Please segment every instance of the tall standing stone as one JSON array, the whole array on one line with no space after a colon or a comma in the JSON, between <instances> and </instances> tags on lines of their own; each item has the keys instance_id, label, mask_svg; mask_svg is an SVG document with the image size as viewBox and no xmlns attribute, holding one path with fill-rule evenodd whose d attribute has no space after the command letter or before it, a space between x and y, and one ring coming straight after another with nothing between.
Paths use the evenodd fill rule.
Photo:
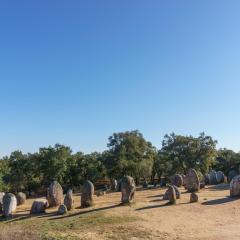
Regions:
<instances>
[{"instance_id":1,"label":"tall standing stone","mask_svg":"<svg viewBox=\"0 0 240 240\"><path fill-rule=\"evenodd\" d=\"M209 173L209 183L210 185L214 185L218 184L217 179L217 172L215 170L211 170Z\"/></svg>"},{"instance_id":2,"label":"tall standing stone","mask_svg":"<svg viewBox=\"0 0 240 240\"><path fill-rule=\"evenodd\" d=\"M178 187L182 187L183 185L183 177L179 174L174 175L172 178L171 176L171 181L172 185L174 185Z\"/></svg>"},{"instance_id":3,"label":"tall standing stone","mask_svg":"<svg viewBox=\"0 0 240 240\"><path fill-rule=\"evenodd\" d=\"M47 191L47 199L49 203L50 208L51 207L55 207L61 205L63 201L63 190L61 186L57 181L53 181L49 187Z\"/></svg>"},{"instance_id":4,"label":"tall standing stone","mask_svg":"<svg viewBox=\"0 0 240 240\"><path fill-rule=\"evenodd\" d=\"M84 184L82 189L81 202L81 208L85 208L88 207L93 206L93 200L94 190L94 186L91 181L89 181L87 180Z\"/></svg>"},{"instance_id":5,"label":"tall standing stone","mask_svg":"<svg viewBox=\"0 0 240 240\"><path fill-rule=\"evenodd\" d=\"M3 202L3 198L5 194L4 192L0 192L0 214L1 214L3 210L2 206Z\"/></svg>"},{"instance_id":6,"label":"tall standing stone","mask_svg":"<svg viewBox=\"0 0 240 240\"><path fill-rule=\"evenodd\" d=\"M217 175L217 182L218 184L223 183L224 183L225 179L225 176L223 172L222 171L218 171L216 175Z\"/></svg>"},{"instance_id":7,"label":"tall standing stone","mask_svg":"<svg viewBox=\"0 0 240 240\"><path fill-rule=\"evenodd\" d=\"M136 186L133 178L129 176L124 176L121 181L121 191L122 195L121 200L122 204L128 204L133 202L134 201L134 197L136 189Z\"/></svg>"},{"instance_id":8,"label":"tall standing stone","mask_svg":"<svg viewBox=\"0 0 240 240\"><path fill-rule=\"evenodd\" d=\"M198 175L200 183L200 189L201 189L205 188L206 184L205 180L205 176L201 173L199 174Z\"/></svg>"},{"instance_id":9,"label":"tall standing stone","mask_svg":"<svg viewBox=\"0 0 240 240\"><path fill-rule=\"evenodd\" d=\"M209 185L210 183L210 178L209 174L206 173L204 176L205 185Z\"/></svg>"},{"instance_id":10,"label":"tall standing stone","mask_svg":"<svg viewBox=\"0 0 240 240\"><path fill-rule=\"evenodd\" d=\"M178 186L172 185L175 191L176 195L176 199L180 199L181 197L181 193L177 187ZM172 189L168 188L163 197L163 200L169 200L170 198L170 194L173 194L169 191Z\"/></svg>"},{"instance_id":11,"label":"tall standing stone","mask_svg":"<svg viewBox=\"0 0 240 240\"><path fill-rule=\"evenodd\" d=\"M240 197L240 175L236 176L232 179L232 180L230 184L230 196L233 197Z\"/></svg>"},{"instance_id":12,"label":"tall standing stone","mask_svg":"<svg viewBox=\"0 0 240 240\"><path fill-rule=\"evenodd\" d=\"M169 196L168 194L169 198L168 201L169 199L169 204L176 204L176 192L174 187L173 186L169 186L168 188Z\"/></svg>"},{"instance_id":13,"label":"tall standing stone","mask_svg":"<svg viewBox=\"0 0 240 240\"><path fill-rule=\"evenodd\" d=\"M7 217L11 217L13 212L15 212L17 205L17 200L14 194L10 193L8 193L4 195L3 200L3 213L4 217L9 218Z\"/></svg>"},{"instance_id":14,"label":"tall standing stone","mask_svg":"<svg viewBox=\"0 0 240 240\"><path fill-rule=\"evenodd\" d=\"M111 190L113 191L117 191L118 183L116 179L113 179L111 182Z\"/></svg>"},{"instance_id":15,"label":"tall standing stone","mask_svg":"<svg viewBox=\"0 0 240 240\"><path fill-rule=\"evenodd\" d=\"M231 182L234 177L238 176L238 171L234 169L231 169L228 174L228 182Z\"/></svg>"},{"instance_id":16,"label":"tall standing stone","mask_svg":"<svg viewBox=\"0 0 240 240\"><path fill-rule=\"evenodd\" d=\"M200 187L200 183L199 178L195 169L189 169L189 170L185 178L185 182L186 188L189 192L194 192L199 191Z\"/></svg>"},{"instance_id":17,"label":"tall standing stone","mask_svg":"<svg viewBox=\"0 0 240 240\"><path fill-rule=\"evenodd\" d=\"M73 208L74 203L73 194L71 189L69 189L64 199L64 204L67 208L68 212L69 211Z\"/></svg>"}]
</instances>

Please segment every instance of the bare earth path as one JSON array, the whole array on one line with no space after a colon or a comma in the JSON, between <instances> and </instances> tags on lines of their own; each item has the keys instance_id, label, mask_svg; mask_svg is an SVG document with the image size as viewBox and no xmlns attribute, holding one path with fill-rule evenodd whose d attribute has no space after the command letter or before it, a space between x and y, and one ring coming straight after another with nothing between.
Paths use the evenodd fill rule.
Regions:
<instances>
[{"instance_id":1,"label":"bare earth path","mask_svg":"<svg viewBox=\"0 0 240 240\"><path fill-rule=\"evenodd\" d=\"M75 196L75 209L65 216L56 216L55 209L48 210L46 215L30 217L28 215L32 200L28 200L26 205L19 207L14 219L8 222L2 221L0 224L0 230L4 228L6 233L11 229L16 228L23 232L28 228L37 232L43 230L53 237L48 239L143 239L184 240L210 240L223 239L240 240L240 226L239 222L240 208L240 199L232 199L228 197L229 195L228 185L223 184L216 186L210 186L203 190L199 194L199 203L190 204L189 201L190 194L181 187L182 196L175 206L170 206L166 205L166 201L161 200L165 190L161 189L141 191L136 192L136 204L130 207L126 206L119 206L120 193L112 193L99 197L95 197L95 207L88 209L78 209L80 202L80 196Z\"/></svg>"}]
</instances>

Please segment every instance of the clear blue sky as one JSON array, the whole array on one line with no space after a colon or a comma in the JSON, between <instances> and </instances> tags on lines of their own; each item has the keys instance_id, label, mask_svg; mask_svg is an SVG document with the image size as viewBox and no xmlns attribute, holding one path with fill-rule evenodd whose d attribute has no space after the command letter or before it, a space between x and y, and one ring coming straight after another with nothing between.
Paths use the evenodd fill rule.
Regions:
<instances>
[{"instance_id":1,"label":"clear blue sky","mask_svg":"<svg viewBox=\"0 0 240 240\"><path fill-rule=\"evenodd\" d=\"M104 150L109 136L114 132L138 129L156 146L160 147L163 136L167 133L188 134L196 135L204 131L219 141L218 147L226 147L240 151L240 16L240 1L215 0L187 1L172 0L158 1L126 0L116 1L110 0L64 1L0 0L0 156L7 154L19 148L25 152L37 151L39 147L61 143L71 146L73 150L87 152Z\"/></svg>"}]
</instances>

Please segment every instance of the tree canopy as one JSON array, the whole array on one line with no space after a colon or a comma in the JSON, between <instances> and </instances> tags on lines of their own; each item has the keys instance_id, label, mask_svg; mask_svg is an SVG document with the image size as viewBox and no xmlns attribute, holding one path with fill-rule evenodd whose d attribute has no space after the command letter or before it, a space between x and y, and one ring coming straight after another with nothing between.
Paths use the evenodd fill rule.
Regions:
<instances>
[{"instance_id":1,"label":"tree canopy","mask_svg":"<svg viewBox=\"0 0 240 240\"><path fill-rule=\"evenodd\" d=\"M88 179L95 183L106 178L110 181L114 179L119 179L125 175L132 175L138 184L140 180L152 181L156 175L159 179L162 177L169 177L176 173L180 173L184 174L190 168L194 168L203 174L208 172L212 168L223 171L227 174L232 168L238 170L240 165L240 153L236 153L232 150L224 149L216 150L217 141L211 137L201 133L198 137L177 135L174 133L164 136L161 148L157 150L150 141L149 143L138 130L115 133L109 137L106 151L87 154L81 152L73 153L70 147L61 144L40 148L38 152L25 154L20 151L13 151L10 156L4 157L0 160L0 191L6 191L10 190L15 191L38 191L47 186L53 180L59 181L63 186L70 187L78 186Z\"/></svg>"}]
</instances>

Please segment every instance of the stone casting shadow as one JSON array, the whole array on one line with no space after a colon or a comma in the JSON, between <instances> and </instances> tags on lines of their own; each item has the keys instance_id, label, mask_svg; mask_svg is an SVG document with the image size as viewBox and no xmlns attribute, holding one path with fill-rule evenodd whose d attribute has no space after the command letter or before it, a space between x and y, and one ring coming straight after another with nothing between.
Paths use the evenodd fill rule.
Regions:
<instances>
[{"instance_id":1,"label":"stone casting shadow","mask_svg":"<svg viewBox=\"0 0 240 240\"><path fill-rule=\"evenodd\" d=\"M210 200L202 203L202 205L217 205L226 203L234 201L239 200L239 198L231 197L227 196L227 197L219 199Z\"/></svg>"},{"instance_id":2,"label":"stone casting shadow","mask_svg":"<svg viewBox=\"0 0 240 240\"><path fill-rule=\"evenodd\" d=\"M170 206L174 206L172 205L168 202L162 205L158 205L148 206L136 209L136 211L139 211L151 209L165 207Z\"/></svg>"},{"instance_id":3,"label":"stone casting shadow","mask_svg":"<svg viewBox=\"0 0 240 240\"><path fill-rule=\"evenodd\" d=\"M210 191L214 191L225 190L229 190L230 189L230 185L226 183L224 183L217 185L213 185L208 188Z\"/></svg>"},{"instance_id":4,"label":"stone casting shadow","mask_svg":"<svg viewBox=\"0 0 240 240\"><path fill-rule=\"evenodd\" d=\"M0 222L4 222L4 221L8 223L16 222L19 221L31 218L32 216L28 214L22 214L14 215L13 213L13 218L6 218L2 217L0 218Z\"/></svg>"},{"instance_id":5,"label":"stone casting shadow","mask_svg":"<svg viewBox=\"0 0 240 240\"><path fill-rule=\"evenodd\" d=\"M116 204L118 205L114 205L106 207L105 207L94 209L84 211L80 212L78 212L71 214L61 216L57 216L50 219L48 220L56 220L60 219L69 218L77 216L79 216L89 213L101 211L115 208L121 206L120 204Z\"/></svg>"},{"instance_id":6,"label":"stone casting shadow","mask_svg":"<svg viewBox=\"0 0 240 240\"><path fill-rule=\"evenodd\" d=\"M165 200L161 198L162 199L155 199L148 202L158 202L167 201Z\"/></svg>"},{"instance_id":7,"label":"stone casting shadow","mask_svg":"<svg viewBox=\"0 0 240 240\"><path fill-rule=\"evenodd\" d=\"M164 194L161 194L157 195L149 196L146 198L158 198L163 197Z\"/></svg>"}]
</instances>

